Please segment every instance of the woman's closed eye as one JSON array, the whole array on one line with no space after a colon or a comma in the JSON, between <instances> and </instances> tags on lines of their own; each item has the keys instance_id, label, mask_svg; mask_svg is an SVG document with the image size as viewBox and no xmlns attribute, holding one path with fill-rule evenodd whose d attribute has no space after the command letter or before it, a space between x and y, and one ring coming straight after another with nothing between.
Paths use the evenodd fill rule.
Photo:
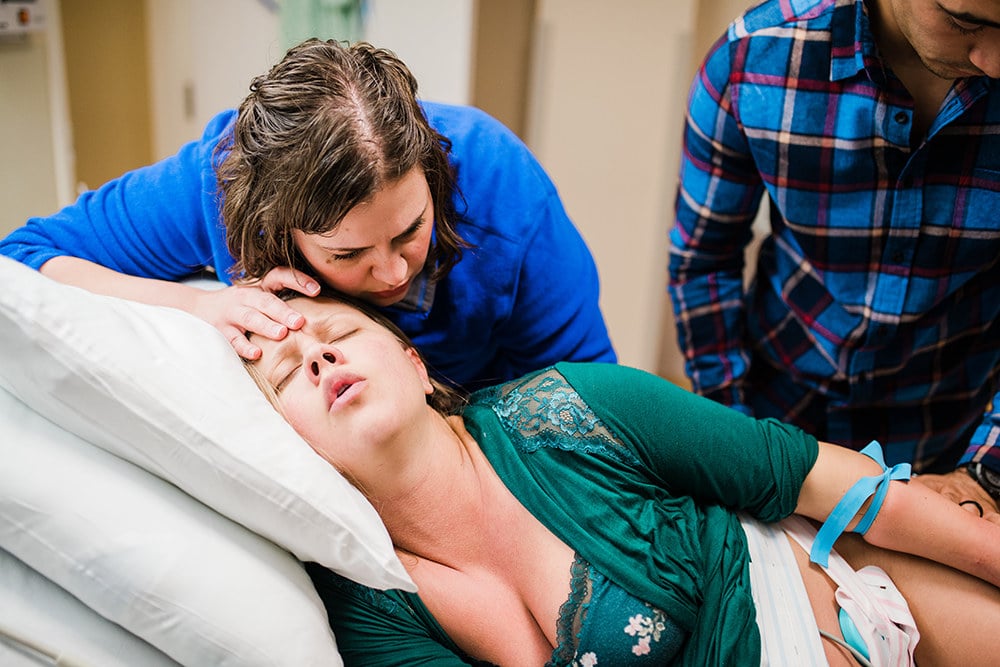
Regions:
<instances>
[{"instance_id":1,"label":"woman's closed eye","mask_svg":"<svg viewBox=\"0 0 1000 667\"><path fill-rule=\"evenodd\" d=\"M286 371L279 365L278 371L274 375L280 378L279 381L273 384L275 391L279 393L287 386L289 382L302 367L302 361L300 357L297 364ZM326 340L328 345L333 345L342 342L360 332L362 328L350 328L327 336Z\"/></svg>"},{"instance_id":2,"label":"woman's closed eye","mask_svg":"<svg viewBox=\"0 0 1000 667\"><path fill-rule=\"evenodd\" d=\"M415 237L424 225L425 221L422 213L421 216L416 220L404 231L392 240L396 243L404 243Z\"/></svg>"},{"instance_id":3,"label":"woman's closed eye","mask_svg":"<svg viewBox=\"0 0 1000 667\"><path fill-rule=\"evenodd\" d=\"M281 393L298 370L302 368L302 364L298 364L282 375L280 380L274 384L274 388L277 393Z\"/></svg>"},{"instance_id":4,"label":"woman's closed eye","mask_svg":"<svg viewBox=\"0 0 1000 667\"><path fill-rule=\"evenodd\" d=\"M356 249L354 250L348 251L340 253L336 253L331 255L331 259L337 261L347 261L358 258L366 249Z\"/></svg>"},{"instance_id":5,"label":"woman's closed eye","mask_svg":"<svg viewBox=\"0 0 1000 667\"><path fill-rule=\"evenodd\" d=\"M414 238L426 223L423 213L401 233L392 239L393 245L405 244ZM330 261L350 261L358 258L368 250L368 247L338 251L331 251L329 258Z\"/></svg>"}]
</instances>

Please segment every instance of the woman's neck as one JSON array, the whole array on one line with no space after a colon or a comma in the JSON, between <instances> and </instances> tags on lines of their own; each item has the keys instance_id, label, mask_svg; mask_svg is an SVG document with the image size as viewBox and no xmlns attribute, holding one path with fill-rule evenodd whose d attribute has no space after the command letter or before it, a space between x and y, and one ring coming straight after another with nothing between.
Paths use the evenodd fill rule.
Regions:
<instances>
[{"instance_id":1,"label":"woman's neck","mask_svg":"<svg viewBox=\"0 0 1000 667\"><path fill-rule=\"evenodd\" d=\"M480 558L482 549L490 547L485 528L491 523L490 517L500 510L496 501L496 486L500 481L459 416L433 420L406 446L407 455L392 475L387 472L376 485L365 484L370 500L380 515L397 549L415 556L454 566Z\"/></svg>"}]
</instances>

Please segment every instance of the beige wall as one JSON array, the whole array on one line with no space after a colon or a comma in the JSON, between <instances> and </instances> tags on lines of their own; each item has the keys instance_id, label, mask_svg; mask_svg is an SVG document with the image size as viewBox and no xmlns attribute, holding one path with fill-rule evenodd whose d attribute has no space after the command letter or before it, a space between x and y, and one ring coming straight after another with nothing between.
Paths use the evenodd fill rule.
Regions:
<instances>
[{"instance_id":1,"label":"beige wall","mask_svg":"<svg viewBox=\"0 0 1000 667\"><path fill-rule=\"evenodd\" d=\"M665 221L669 218L678 144L694 19L693 0L632 0L614 4L601 0L540 0L537 29L536 54L527 140L554 179L568 210L594 254L602 280L602 306L620 362L653 371L658 371L666 264Z\"/></svg>"},{"instance_id":2,"label":"beige wall","mask_svg":"<svg viewBox=\"0 0 1000 667\"><path fill-rule=\"evenodd\" d=\"M43 17L44 30L21 36L0 39L0 168L0 235L4 235L33 215L54 210L70 201L73 193L72 138L69 124L58 3L50 0L35 7L35 15Z\"/></svg>"},{"instance_id":3,"label":"beige wall","mask_svg":"<svg viewBox=\"0 0 1000 667\"><path fill-rule=\"evenodd\" d=\"M537 0L478 0L475 22L475 43L473 54L472 104L483 109L498 119L524 140L526 134L527 101L533 54L534 28Z\"/></svg>"},{"instance_id":4,"label":"beige wall","mask_svg":"<svg viewBox=\"0 0 1000 667\"><path fill-rule=\"evenodd\" d=\"M76 155L76 178L82 188L93 189L126 171L149 163L152 158L150 132L149 91L146 61L146 29L144 3L133 0L60 0L63 24L67 28L63 33L70 111Z\"/></svg>"},{"instance_id":5,"label":"beige wall","mask_svg":"<svg viewBox=\"0 0 1000 667\"><path fill-rule=\"evenodd\" d=\"M602 307L621 362L658 373L683 384L683 370L666 292L667 234L672 221L686 97L692 75L704 51L732 19L749 4L746 0L624 0L615 4L599 0L538 0L532 81L527 124L527 141L554 179L569 212L595 255L602 281Z\"/></svg>"},{"instance_id":6,"label":"beige wall","mask_svg":"<svg viewBox=\"0 0 1000 667\"><path fill-rule=\"evenodd\" d=\"M34 34L22 40L0 41L0 117L0 140L3 146L3 156L0 160L0 201L4 202L0 212L0 233L4 234L22 223L24 219L34 212L55 208L57 198L55 183L51 176L54 165L46 71L47 60L44 34Z\"/></svg>"}]
</instances>

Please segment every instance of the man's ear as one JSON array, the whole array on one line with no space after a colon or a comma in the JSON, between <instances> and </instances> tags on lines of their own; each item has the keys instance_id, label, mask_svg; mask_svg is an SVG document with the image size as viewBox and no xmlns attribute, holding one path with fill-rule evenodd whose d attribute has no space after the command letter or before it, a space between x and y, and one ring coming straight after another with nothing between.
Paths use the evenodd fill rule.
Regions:
<instances>
[{"instance_id":1,"label":"man's ear","mask_svg":"<svg viewBox=\"0 0 1000 667\"><path fill-rule=\"evenodd\" d=\"M429 375L422 359L414 347L408 347L405 351L416 369L423 385L426 395L433 394L434 388L429 379Z\"/></svg>"}]
</instances>

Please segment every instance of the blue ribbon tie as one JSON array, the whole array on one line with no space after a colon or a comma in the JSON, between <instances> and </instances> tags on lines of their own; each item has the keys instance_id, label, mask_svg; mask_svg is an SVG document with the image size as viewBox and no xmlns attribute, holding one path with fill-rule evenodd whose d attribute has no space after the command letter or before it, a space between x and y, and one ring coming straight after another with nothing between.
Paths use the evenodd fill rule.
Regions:
<instances>
[{"instance_id":1,"label":"blue ribbon tie","mask_svg":"<svg viewBox=\"0 0 1000 667\"><path fill-rule=\"evenodd\" d=\"M888 469L885 463L881 445L876 441L872 441L860 452L878 463L882 468L884 474L861 478L848 490L832 511L818 531L810 552L810 561L827 568L829 554L835 542L858 512L866 500L874 495L873 500L861 520L852 532L863 535L867 532L878 513L886 496L891 480L909 480L911 473L910 463L899 463Z\"/></svg>"}]
</instances>

